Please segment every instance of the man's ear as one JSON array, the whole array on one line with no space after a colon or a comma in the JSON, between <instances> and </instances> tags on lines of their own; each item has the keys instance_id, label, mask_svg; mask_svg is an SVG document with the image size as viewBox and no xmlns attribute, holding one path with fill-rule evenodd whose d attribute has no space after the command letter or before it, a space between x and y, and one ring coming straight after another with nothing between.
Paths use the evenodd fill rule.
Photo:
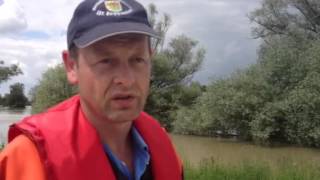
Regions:
<instances>
[{"instance_id":1,"label":"man's ear","mask_svg":"<svg viewBox=\"0 0 320 180\"><path fill-rule=\"evenodd\" d=\"M66 50L65 49L62 53L62 56L66 73L67 74L67 78L70 84L74 85L78 84L77 68L77 64L76 60L71 57L69 52Z\"/></svg>"}]
</instances>

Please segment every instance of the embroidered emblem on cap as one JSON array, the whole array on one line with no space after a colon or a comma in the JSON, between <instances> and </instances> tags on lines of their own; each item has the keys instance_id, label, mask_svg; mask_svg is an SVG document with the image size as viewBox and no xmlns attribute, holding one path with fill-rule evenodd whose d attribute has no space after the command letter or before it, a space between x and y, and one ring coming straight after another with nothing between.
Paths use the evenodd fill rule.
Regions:
<instances>
[{"instance_id":1,"label":"embroidered emblem on cap","mask_svg":"<svg viewBox=\"0 0 320 180\"><path fill-rule=\"evenodd\" d=\"M113 12L121 12L123 9L120 1L118 0L109 0L104 2L107 10Z\"/></svg>"},{"instance_id":2,"label":"embroidered emblem on cap","mask_svg":"<svg viewBox=\"0 0 320 180\"><path fill-rule=\"evenodd\" d=\"M95 11L97 16L119 16L126 15L132 12L132 8L131 7L127 2L120 0L100 0L93 6L92 11ZM104 4L104 6L101 6L101 4Z\"/></svg>"}]
</instances>

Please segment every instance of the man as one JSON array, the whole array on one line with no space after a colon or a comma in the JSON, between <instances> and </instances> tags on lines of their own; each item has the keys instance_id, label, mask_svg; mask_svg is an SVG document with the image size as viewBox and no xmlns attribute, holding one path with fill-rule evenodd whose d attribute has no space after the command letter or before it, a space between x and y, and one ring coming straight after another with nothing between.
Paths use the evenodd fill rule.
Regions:
<instances>
[{"instance_id":1,"label":"man","mask_svg":"<svg viewBox=\"0 0 320 180\"><path fill-rule=\"evenodd\" d=\"M150 37L158 37L152 29L148 21L146 12L142 5L133 0L86 0L79 4L68 27L67 37L68 51L63 52L63 59L69 82L79 86L79 94L65 101L43 113L26 118L22 121L11 126L9 132L9 143L0 156L0 178L9 180L16 179L30 179L34 180L51 179L101 180L110 179L150 179L169 180L182 179L182 166L179 159L167 134L153 118L142 111L147 98L151 73L151 63L152 51Z\"/></svg>"}]
</instances>

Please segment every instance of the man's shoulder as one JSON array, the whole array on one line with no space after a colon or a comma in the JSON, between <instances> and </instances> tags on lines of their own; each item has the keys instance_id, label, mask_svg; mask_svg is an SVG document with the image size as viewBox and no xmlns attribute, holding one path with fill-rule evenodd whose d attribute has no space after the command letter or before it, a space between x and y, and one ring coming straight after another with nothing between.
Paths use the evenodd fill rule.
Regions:
<instances>
[{"instance_id":1,"label":"man's shoulder","mask_svg":"<svg viewBox=\"0 0 320 180\"><path fill-rule=\"evenodd\" d=\"M33 143L27 136L23 135L19 135L12 141L8 144L7 144L3 150L0 155L0 161L3 160L6 156L10 156L16 154L20 154L20 152L25 152L28 154L29 154L28 152L32 152L34 146L36 146Z\"/></svg>"},{"instance_id":2,"label":"man's shoulder","mask_svg":"<svg viewBox=\"0 0 320 180\"><path fill-rule=\"evenodd\" d=\"M43 166L40 159L39 154L35 145L26 135L20 135L17 137L6 146L0 154L0 179L22 179L26 179L31 178L37 180L42 180L46 178L44 173Z\"/></svg>"},{"instance_id":3,"label":"man's shoulder","mask_svg":"<svg viewBox=\"0 0 320 180\"><path fill-rule=\"evenodd\" d=\"M62 127L61 129L61 123L65 126L72 126L72 120L78 118L78 113L80 105L79 98L78 96L74 96L70 98L51 108L44 112L26 117L20 121L10 126L9 133L9 141L11 141L20 134L25 134L26 132L30 133L35 136L37 136L47 131L58 133L64 132Z\"/></svg>"},{"instance_id":4,"label":"man's shoulder","mask_svg":"<svg viewBox=\"0 0 320 180\"><path fill-rule=\"evenodd\" d=\"M71 97L50 108L44 113L48 113L60 111L64 111L76 106L78 106L80 103L80 99L79 95L75 95Z\"/></svg>"}]
</instances>

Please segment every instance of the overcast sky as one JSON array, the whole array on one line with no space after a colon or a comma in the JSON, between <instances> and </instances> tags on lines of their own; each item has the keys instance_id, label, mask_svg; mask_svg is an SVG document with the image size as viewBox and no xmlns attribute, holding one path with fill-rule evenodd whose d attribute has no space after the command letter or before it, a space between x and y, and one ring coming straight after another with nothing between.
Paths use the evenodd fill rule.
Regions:
<instances>
[{"instance_id":1,"label":"overcast sky","mask_svg":"<svg viewBox=\"0 0 320 180\"><path fill-rule=\"evenodd\" d=\"M252 27L246 15L258 7L262 0L160 0L156 1L152 0L139 0L142 4L147 5L154 2L160 12L166 12L172 16L173 23L168 33L168 39L176 36L180 34L184 34L198 41L200 46L205 48L207 52L205 60L201 70L196 74L195 79L203 83L208 83L211 77L218 78L229 74L238 69L244 68L256 61L256 52L260 42L251 38L250 28ZM18 63L24 74L14 78L6 83L0 85L0 94L8 92L9 85L19 81L26 85L26 94L30 88L36 85L42 74L48 67L51 67L61 62L61 51L66 48L66 29L75 7L81 0L54 0L50 1L34 0L0 0L0 60L4 60L6 64Z\"/></svg>"}]
</instances>

